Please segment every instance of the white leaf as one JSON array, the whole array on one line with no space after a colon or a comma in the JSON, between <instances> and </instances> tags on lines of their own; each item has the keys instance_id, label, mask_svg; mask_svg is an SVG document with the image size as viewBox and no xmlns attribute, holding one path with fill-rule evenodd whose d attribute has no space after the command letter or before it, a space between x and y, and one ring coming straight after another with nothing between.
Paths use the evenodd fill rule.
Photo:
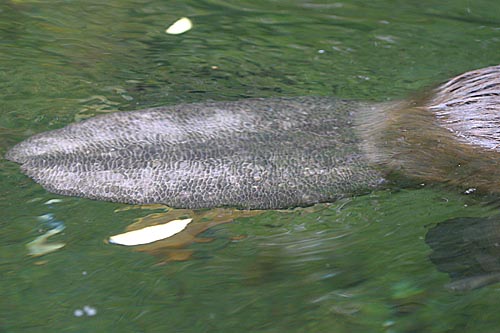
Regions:
<instances>
[{"instance_id":1,"label":"white leaf","mask_svg":"<svg viewBox=\"0 0 500 333\"><path fill-rule=\"evenodd\" d=\"M109 242L115 244L129 246L147 244L173 236L186 228L186 226L192 221L191 217L190 219L174 220L164 224L156 225L116 235L109 238Z\"/></svg>"},{"instance_id":2,"label":"white leaf","mask_svg":"<svg viewBox=\"0 0 500 333\"><path fill-rule=\"evenodd\" d=\"M191 29L192 27L192 23L190 19L186 17L184 17L174 22L170 27L166 29L166 33L169 34L181 34Z\"/></svg>"}]
</instances>

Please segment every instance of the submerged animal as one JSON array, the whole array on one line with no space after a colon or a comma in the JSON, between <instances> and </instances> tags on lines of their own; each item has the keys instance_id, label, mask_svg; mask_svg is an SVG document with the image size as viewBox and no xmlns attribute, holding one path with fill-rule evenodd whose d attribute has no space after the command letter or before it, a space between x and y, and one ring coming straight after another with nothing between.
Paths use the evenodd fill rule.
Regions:
<instances>
[{"instance_id":1,"label":"submerged animal","mask_svg":"<svg viewBox=\"0 0 500 333\"><path fill-rule=\"evenodd\" d=\"M21 164L22 171L53 193L136 204L160 203L177 208L204 208L226 206L248 209L271 209L310 205L383 188L402 178L422 182L444 182L461 188L489 192L500 192L500 65L468 72L450 80L419 99L385 103L372 103L348 101L327 97L309 97L262 99L250 99L234 102L216 102L178 105L102 115L56 130L35 135L16 145L7 153L6 158Z\"/></svg>"}]
</instances>

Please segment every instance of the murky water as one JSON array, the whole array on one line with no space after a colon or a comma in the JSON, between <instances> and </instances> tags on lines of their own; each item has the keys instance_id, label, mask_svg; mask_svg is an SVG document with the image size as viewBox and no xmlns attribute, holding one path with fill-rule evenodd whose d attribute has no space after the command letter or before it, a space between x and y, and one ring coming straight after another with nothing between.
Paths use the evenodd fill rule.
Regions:
<instances>
[{"instance_id":1,"label":"murky water","mask_svg":"<svg viewBox=\"0 0 500 333\"><path fill-rule=\"evenodd\" d=\"M18 165L0 160L0 237L2 248L0 255L0 331L10 332L402 332L494 332L500 324L497 307L500 288L495 284L473 290L458 292L445 288L454 276L428 259L432 250L425 242L426 233L436 224L452 218L494 215L495 209L479 204L486 200L432 188L379 192L307 210L267 213L210 228L202 235L214 241L192 244L188 248L194 251L192 260L159 265L161 258L103 242L110 236L120 232L136 218L149 214L141 209L119 211L124 205L51 195L19 172ZM500 63L500 2L496 1L262 1L77 1L50 1L11 0L0 3L0 154L31 134L62 126L101 113L185 102L276 96L326 95L365 100L400 99L461 72ZM50 228L45 215L67 227L50 241L67 243L63 249L38 258L27 257L26 244ZM195 25L191 31L179 36L165 35L165 28L181 16L189 16ZM94 315L75 316L85 305L97 310Z\"/></svg>"}]
</instances>

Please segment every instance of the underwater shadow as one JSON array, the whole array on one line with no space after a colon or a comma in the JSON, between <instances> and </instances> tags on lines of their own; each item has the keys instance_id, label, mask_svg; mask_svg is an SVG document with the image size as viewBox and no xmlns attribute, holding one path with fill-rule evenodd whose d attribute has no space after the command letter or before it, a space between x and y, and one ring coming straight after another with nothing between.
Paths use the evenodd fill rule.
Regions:
<instances>
[{"instance_id":1,"label":"underwater shadow","mask_svg":"<svg viewBox=\"0 0 500 333\"><path fill-rule=\"evenodd\" d=\"M455 218L439 223L427 232L425 239L432 251L429 257L439 270L448 274L452 281L445 286L449 290L460 292L469 291L500 282L500 214L488 217L475 217Z\"/></svg>"}]
</instances>

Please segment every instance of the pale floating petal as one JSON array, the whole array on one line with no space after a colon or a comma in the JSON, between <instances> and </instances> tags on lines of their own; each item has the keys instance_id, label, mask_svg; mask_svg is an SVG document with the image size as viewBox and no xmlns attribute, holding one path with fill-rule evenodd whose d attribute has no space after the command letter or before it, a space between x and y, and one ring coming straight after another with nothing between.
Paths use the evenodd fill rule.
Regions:
<instances>
[{"instance_id":1,"label":"pale floating petal","mask_svg":"<svg viewBox=\"0 0 500 333\"><path fill-rule=\"evenodd\" d=\"M65 243L46 243L47 239L53 235L59 233L64 230L64 226L59 226L55 228L48 231L44 234L38 237L34 240L26 245L28 249L28 254L32 256L41 256L48 253L53 252L65 246Z\"/></svg>"},{"instance_id":2,"label":"pale floating petal","mask_svg":"<svg viewBox=\"0 0 500 333\"><path fill-rule=\"evenodd\" d=\"M181 34L185 32L186 32L192 28L192 23L190 19L186 17L183 17L175 22L168 28L166 29L166 33L169 34Z\"/></svg>"},{"instance_id":3,"label":"pale floating petal","mask_svg":"<svg viewBox=\"0 0 500 333\"><path fill-rule=\"evenodd\" d=\"M175 220L163 224L146 227L142 229L132 231L110 237L108 242L115 244L129 246L147 244L170 237L184 230L186 227L192 220L190 217L189 219Z\"/></svg>"}]
</instances>

